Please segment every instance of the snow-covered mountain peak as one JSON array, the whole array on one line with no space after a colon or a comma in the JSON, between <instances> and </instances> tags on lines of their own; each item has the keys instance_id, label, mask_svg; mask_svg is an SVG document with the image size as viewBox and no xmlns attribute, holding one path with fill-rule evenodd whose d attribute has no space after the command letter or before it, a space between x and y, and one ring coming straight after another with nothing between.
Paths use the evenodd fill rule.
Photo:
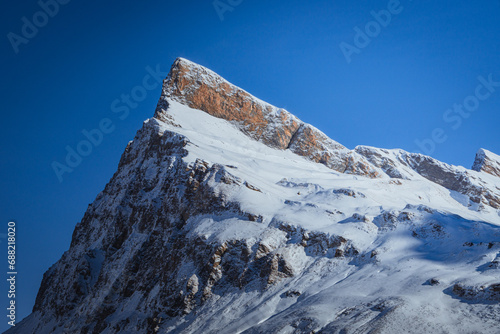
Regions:
<instances>
[{"instance_id":1,"label":"snow-covered mountain peak","mask_svg":"<svg viewBox=\"0 0 500 334\"><path fill-rule=\"evenodd\" d=\"M314 126L305 123L284 109L276 107L257 98L240 88L232 84L214 72L202 66L186 60L179 58L173 64L169 74L164 82L162 93L156 110L155 117L161 119L167 118L169 101L175 101L194 109L201 110L211 115L230 122L248 136L270 147L284 150L288 149L297 154L323 164L332 169L343 172L348 168L348 158L349 150L342 145L328 137ZM374 177L378 176L369 168L356 168L355 169L359 174L370 175ZM367 165L362 157L357 157L357 162Z\"/></svg>"},{"instance_id":2,"label":"snow-covered mountain peak","mask_svg":"<svg viewBox=\"0 0 500 334\"><path fill-rule=\"evenodd\" d=\"M480 148L476 154L476 157L472 169L479 172L483 172L488 173L492 175L500 177L500 156L493 153L485 149Z\"/></svg>"},{"instance_id":3,"label":"snow-covered mountain peak","mask_svg":"<svg viewBox=\"0 0 500 334\"><path fill-rule=\"evenodd\" d=\"M337 172L373 178L388 178L407 179L424 178L440 185L449 190L457 192L468 197L474 207L481 209L483 205L500 208L500 189L485 185L484 178L489 178L483 174L472 176L472 172L460 167L448 165L430 157L397 149L390 150L358 145L354 150L350 150L329 137L313 126L305 123L287 111L268 104L229 82L211 70L182 58L177 58L164 82L161 96L154 117L163 122L172 121L171 103L175 102L193 109L203 111L209 115L227 121L247 136L271 148L290 151L309 160L322 164ZM199 128L205 126L200 123Z\"/></svg>"},{"instance_id":4,"label":"snow-covered mountain peak","mask_svg":"<svg viewBox=\"0 0 500 334\"><path fill-rule=\"evenodd\" d=\"M483 170L490 160L498 161L491 153L483 151L479 171L450 165L424 155L365 146L349 150L287 112L260 101L204 67L178 58L164 84L154 118L148 119L125 149L115 174L87 210L74 232L70 248L45 274L31 315L8 333L205 333L209 334L306 333L498 333L500 317L500 178Z\"/></svg>"}]
</instances>

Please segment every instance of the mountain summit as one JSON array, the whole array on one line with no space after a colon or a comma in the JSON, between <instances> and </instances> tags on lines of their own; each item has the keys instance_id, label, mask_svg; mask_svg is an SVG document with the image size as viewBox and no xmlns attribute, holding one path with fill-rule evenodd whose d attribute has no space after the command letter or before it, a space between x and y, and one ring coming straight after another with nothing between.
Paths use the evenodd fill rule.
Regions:
<instances>
[{"instance_id":1,"label":"mountain summit","mask_svg":"<svg viewBox=\"0 0 500 334\"><path fill-rule=\"evenodd\" d=\"M350 150L286 111L262 101L201 66L178 57L165 81L153 119L147 120L123 153L116 172L76 226L69 250L44 275L32 314L7 333L402 333L497 333L500 322L500 201L499 156L480 149L472 169L449 165L420 154L362 146Z\"/></svg>"},{"instance_id":2,"label":"mountain summit","mask_svg":"<svg viewBox=\"0 0 500 334\"><path fill-rule=\"evenodd\" d=\"M500 156L493 153L484 149L480 149L477 153L472 169L476 171L489 173L489 174L500 177Z\"/></svg>"},{"instance_id":3,"label":"mountain summit","mask_svg":"<svg viewBox=\"0 0 500 334\"><path fill-rule=\"evenodd\" d=\"M178 58L174 63L164 85L162 93L155 117L161 118L162 114L168 113L168 99L176 101L191 108L201 110L213 116L229 121L250 137L270 147L280 149L288 149L297 154L322 163L335 170L344 172L347 168L347 160L348 150L343 146L330 138L314 127L301 121L296 117L285 110L271 105L255 97L238 87L230 83L212 71L182 58Z\"/></svg>"}]
</instances>

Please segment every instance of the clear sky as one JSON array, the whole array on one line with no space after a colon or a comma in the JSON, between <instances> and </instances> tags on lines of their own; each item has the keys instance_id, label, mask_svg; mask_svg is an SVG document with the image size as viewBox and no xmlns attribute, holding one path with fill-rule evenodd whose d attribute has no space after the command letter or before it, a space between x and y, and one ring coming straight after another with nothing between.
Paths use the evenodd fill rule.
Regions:
<instances>
[{"instance_id":1,"label":"clear sky","mask_svg":"<svg viewBox=\"0 0 500 334\"><path fill-rule=\"evenodd\" d=\"M18 317L26 316L31 310L43 273L68 249L74 225L82 218L87 206L104 187L115 171L121 154L144 120L152 116L161 90L154 80L142 81L153 71L167 72L176 57L181 56L208 67L261 99L288 110L349 148L362 145L420 151L446 162L471 168L476 150L482 147L500 154L500 0L475 2L468 0L428 1L392 0L285 1L243 0L159 1L61 1L59 7L45 6L50 15L40 13L43 9L35 0L6 3L0 22L2 36L1 67L2 116L1 147L1 233L6 233L8 220L17 221L18 273L17 291ZM76 149L85 137L84 131L98 128L104 120L107 131L82 161L75 161L71 173L63 173L61 183L53 169L53 161L64 163L68 149ZM6 257L5 238L1 238L1 255ZM136 97L126 104L121 98L132 93ZM120 107L128 109L128 114L114 112ZM6 321L1 321L0 329L6 329ZM2 279L1 292L7 289ZM2 292L2 304L8 300Z\"/></svg>"}]
</instances>

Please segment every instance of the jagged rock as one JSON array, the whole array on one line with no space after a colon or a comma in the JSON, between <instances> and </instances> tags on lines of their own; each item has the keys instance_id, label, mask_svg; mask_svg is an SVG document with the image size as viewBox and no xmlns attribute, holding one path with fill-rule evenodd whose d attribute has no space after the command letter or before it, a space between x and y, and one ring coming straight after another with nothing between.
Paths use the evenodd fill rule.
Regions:
<instances>
[{"instance_id":1,"label":"jagged rock","mask_svg":"<svg viewBox=\"0 0 500 334\"><path fill-rule=\"evenodd\" d=\"M428 284L432 286L435 286L440 284L440 283L439 279L435 278L432 278L428 280Z\"/></svg>"},{"instance_id":2,"label":"jagged rock","mask_svg":"<svg viewBox=\"0 0 500 334\"><path fill-rule=\"evenodd\" d=\"M467 285L462 283L458 283L453 286L452 291L453 294L461 298L469 301L486 303L492 301L500 302L500 283L498 283L487 285Z\"/></svg>"},{"instance_id":3,"label":"jagged rock","mask_svg":"<svg viewBox=\"0 0 500 334\"><path fill-rule=\"evenodd\" d=\"M344 146L332 140L315 128L308 124L301 124L298 130L296 131L291 139L287 148L298 155L308 157L313 161L324 164L328 167L341 172L345 171L347 164L344 156L349 152Z\"/></svg>"},{"instance_id":4,"label":"jagged rock","mask_svg":"<svg viewBox=\"0 0 500 334\"><path fill-rule=\"evenodd\" d=\"M472 169L479 172L484 172L496 176L500 177L500 156L493 153L484 149L480 149L476 154L476 157Z\"/></svg>"}]
</instances>

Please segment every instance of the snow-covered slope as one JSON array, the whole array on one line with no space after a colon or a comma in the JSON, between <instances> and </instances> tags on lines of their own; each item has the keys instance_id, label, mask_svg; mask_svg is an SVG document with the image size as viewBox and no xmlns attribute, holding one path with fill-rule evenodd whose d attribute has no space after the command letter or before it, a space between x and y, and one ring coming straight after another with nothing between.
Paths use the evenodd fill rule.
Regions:
<instances>
[{"instance_id":1,"label":"snow-covered slope","mask_svg":"<svg viewBox=\"0 0 500 334\"><path fill-rule=\"evenodd\" d=\"M70 249L45 274L32 314L8 333L435 333L498 333L500 314L500 178L480 167L471 170L446 164L419 154L360 146L351 151L285 111L269 105L234 86L207 69L183 59L176 60L167 79L154 118L148 120L124 152L114 177L93 202L76 228Z\"/></svg>"}]
</instances>

